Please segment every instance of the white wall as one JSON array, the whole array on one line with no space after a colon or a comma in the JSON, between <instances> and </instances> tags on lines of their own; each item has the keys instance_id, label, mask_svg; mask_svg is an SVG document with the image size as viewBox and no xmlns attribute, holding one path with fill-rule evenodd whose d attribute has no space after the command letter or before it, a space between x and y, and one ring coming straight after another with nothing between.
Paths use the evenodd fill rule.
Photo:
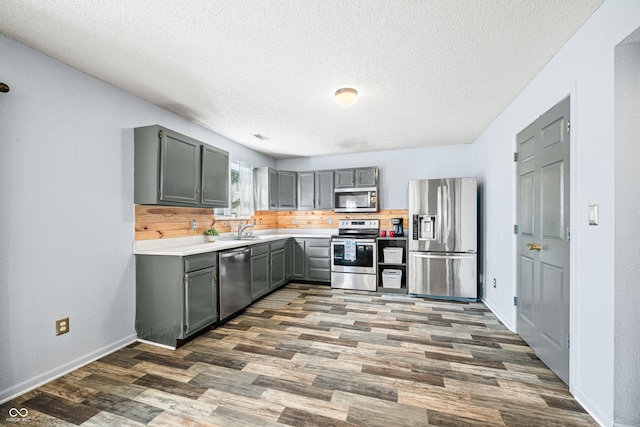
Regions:
<instances>
[{"instance_id":1,"label":"white wall","mask_svg":"<svg viewBox=\"0 0 640 427\"><path fill-rule=\"evenodd\" d=\"M303 171L373 166L378 166L380 175L380 209L408 209L408 180L417 179L472 176L473 166L471 154L471 145L458 145L454 146L385 151L296 159L279 160L276 167L280 170Z\"/></svg>"},{"instance_id":2,"label":"white wall","mask_svg":"<svg viewBox=\"0 0 640 427\"><path fill-rule=\"evenodd\" d=\"M614 372L615 402L614 413L616 425L640 426L640 331L640 311L637 306L640 299L640 287L638 283L640 276L640 223L637 218L640 211L640 192L638 188L640 181L640 103L640 27L631 38L616 48L615 77L615 122L616 126L615 147L615 287L614 305L615 349Z\"/></svg>"},{"instance_id":3,"label":"white wall","mask_svg":"<svg viewBox=\"0 0 640 427\"><path fill-rule=\"evenodd\" d=\"M0 35L0 78L11 87L10 93L0 94L0 293L0 324L10 326L0 328L0 402L134 340L135 290L134 258L132 254L134 235L133 194L133 127L158 123L229 151L230 157L250 163L276 166L274 161L67 66ZM55 319L70 316L70 333L58 337L54 335Z\"/></svg>"},{"instance_id":4,"label":"white wall","mask_svg":"<svg viewBox=\"0 0 640 427\"><path fill-rule=\"evenodd\" d=\"M482 233L484 237L482 250L487 254L484 269L488 282L495 276L498 283L497 290L487 286L485 301L511 328L515 327L515 309L511 302L516 290L515 239L511 229L515 219L515 165L512 161L516 134L567 95L571 95L571 295L571 361L570 386L573 393L597 419L608 426L614 423L614 218L615 210L614 189L614 50L615 46L640 25L640 2L632 0L607 0L600 8L481 136L473 145L473 156L476 163L476 174L483 178L484 189ZM587 205L600 204L600 226L589 226L587 220ZM630 182L632 177L622 177L623 182Z\"/></svg>"}]
</instances>

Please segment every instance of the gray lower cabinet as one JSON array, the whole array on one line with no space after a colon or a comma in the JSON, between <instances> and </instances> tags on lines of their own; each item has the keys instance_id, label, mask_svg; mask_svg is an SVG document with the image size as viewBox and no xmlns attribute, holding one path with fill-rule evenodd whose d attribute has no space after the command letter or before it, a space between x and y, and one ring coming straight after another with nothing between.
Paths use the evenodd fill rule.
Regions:
<instances>
[{"instance_id":1,"label":"gray lower cabinet","mask_svg":"<svg viewBox=\"0 0 640 427\"><path fill-rule=\"evenodd\" d=\"M293 248L293 278L297 279L329 283L331 280L331 275L330 239L326 238L296 238Z\"/></svg>"},{"instance_id":2,"label":"gray lower cabinet","mask_svg":"<svg viewBox=\"0 0 640 427\"><path fill-rule=\"evenodd\" d=\"M292 277L296 279L306 279L306 264L305 249L306 243L305 239L299 238L295 238L293 242L292 261Z\"/></svg>"},{"instance_id":3,"label":"gray lower cabinet","mask_svg":"<svg viewBox=\"0 0 640 427\"><path fill-rule=\"evenodd\" d=\"M213 252L185 257L150 255L136 255L136 315L135 326L138 338L173 347L177 347L177 340L183 339L216 322L218 318L217 253Z\"/></svg>"},{"instance_id":4,"label":"gray lower cabinet","mask_svg":"<svg viewBox=\"0 0 640 427\"><path fill-rule=\"evenodd\" d=\"M153 125L134 129L134 203L139 204L159 205L224 207L228 206L229 170L228 153L158 125Z\"/></svg>"},{"instance_id":5,"label":"gray lower cabinet","mask_svg":"<svg viewBox=\"0 0 640 427\"><path fill-rule=\"evenodd\" d=\"M258 299L270 291L269 247L269 243L264 243L262 244L256 244L251 246L251 290L252 300Z\"/></svg>"},{"instance_id":6,"label":"gray lower cabinet","mask_svg":"<svg viewBox=\"0 0 640 427\"><path fill-rule=\"evenodd\" d=\"M286 278L285 259L285 240L276 242L270 244L270 251L269 256L270 262L269 266L270 270L270 289L273 290L285 284L287 277Z\"/></svg>"},{"instance_id":7,"label":"gray lower cabinet","mask_svg":"<svg viewBox=\"0 0 640 427\"><path fill-rule=\"evenodd\" d=\"M251 281L252 295L252 300L255 300L263 296L267 293L284 285L290 277L287 276L286 269L287 265L286 260L286 245L289 239L266 243L256 244L251 246L251 259L252 277Z\"/></svg>"},{"instance_id":8,"label":"gray lower cabinet","mask_svg":"<svg viewBox=\"0 0 640 427\"><path fill-rule=\"evenodd\" d=\"M285 261L284 265L285 271L285 281L288 282L293 276L293 253L294 239L290 238L285 241Z\"/></svg>"}]
</instances>

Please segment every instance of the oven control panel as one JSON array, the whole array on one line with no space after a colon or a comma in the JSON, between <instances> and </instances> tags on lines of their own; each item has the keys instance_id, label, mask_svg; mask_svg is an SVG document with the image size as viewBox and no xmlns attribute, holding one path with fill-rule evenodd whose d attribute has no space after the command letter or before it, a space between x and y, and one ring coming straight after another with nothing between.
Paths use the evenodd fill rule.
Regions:
<instances>
[{"instance_id":1,"label":"oven control panel","mask_svg":"<svg viewBox=\"0 0 640 427\"><path fill-rule=\"evenodd\" d=\"M379 229L379 220L375 219L374 220L368 219L369 220L347 219L341 219L338 224L340 229L357 229L361 228L364 229Z\"/></svg>"}]
</instances>

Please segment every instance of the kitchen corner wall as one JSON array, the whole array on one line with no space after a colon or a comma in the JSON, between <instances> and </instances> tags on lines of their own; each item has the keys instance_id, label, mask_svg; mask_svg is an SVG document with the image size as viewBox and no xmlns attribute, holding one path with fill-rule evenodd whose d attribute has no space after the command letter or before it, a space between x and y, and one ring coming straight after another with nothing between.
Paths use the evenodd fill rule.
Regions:
<instances>
[{"instance_id":1,"label":"kitchen corner wall","mask_svg":"<svg viewBox=\"0 0 640 427\"><path fill-rule=\"evenodd\" d=\"M151 240L167 238L185 237L201 235L213 224L219 232L223 233L236 231L238 224L245 220L239 220L215 219L211 208L199 208L135 205L135 240ZM387 230L392 229L391 218L402 217L404 227L408 227L408 218L406 208L397 210L386 210L370 214L343 214L325 210L317 211L255 211L252 218L255 222L254 230L288 229L293 232L308 229L337 229L339 219L359 218L380 219L380 228ZM191 220L197 220L197 230L191 230Z\"/></svg>"}]
</instances>

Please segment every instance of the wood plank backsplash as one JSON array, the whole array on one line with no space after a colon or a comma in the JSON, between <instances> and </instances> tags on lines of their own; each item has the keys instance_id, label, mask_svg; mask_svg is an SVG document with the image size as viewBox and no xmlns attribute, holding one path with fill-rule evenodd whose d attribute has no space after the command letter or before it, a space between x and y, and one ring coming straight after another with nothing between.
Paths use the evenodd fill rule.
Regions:
<instances>
[{"instance_id":1,"label":"wood plank backsplash","mask_svg":"<svg viewBox=\"0 0 640 427\"><path fill-rule=\"evenodd\" d=\"M222 233L236 231L239 223L245 220L229 220L225 219L215 220L212 208L171 207L159 206L135 205L135 240L148 240L202 235L212 224ZM380 228L388 230L392 228L391 218L402 217L405 230L408 226L408 211L401 209L397 210L385 210L370 214L363 213L357 214L336 213L324 210L314 211L255 211L253 218L255 222L254 230L278 229L325 229L338 228L338 219L380 219ZM191 230L191 220L197 220L197 230Z\"/></svg>"}]
</instances>

